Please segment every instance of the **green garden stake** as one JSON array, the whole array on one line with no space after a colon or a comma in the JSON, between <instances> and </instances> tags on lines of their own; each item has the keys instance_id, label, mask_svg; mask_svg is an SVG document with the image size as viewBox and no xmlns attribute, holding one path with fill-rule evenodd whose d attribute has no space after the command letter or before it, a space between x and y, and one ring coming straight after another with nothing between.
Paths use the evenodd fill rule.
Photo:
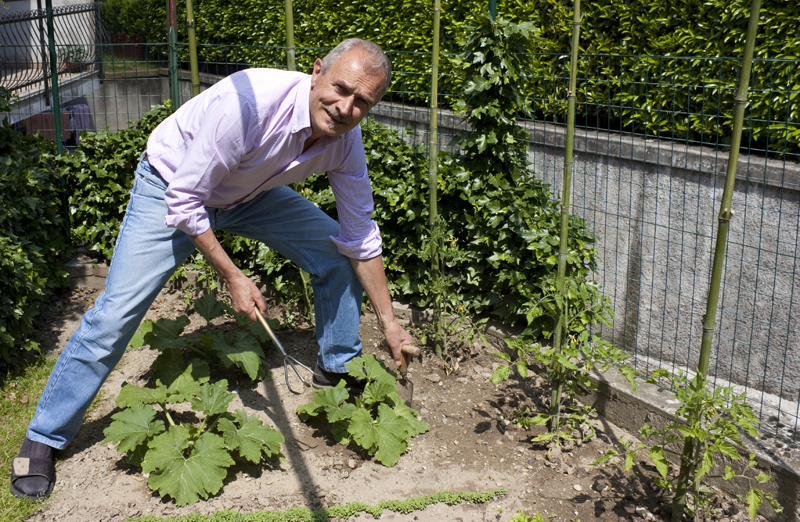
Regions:
<instances>
[{"instance_id":1,"label":"green garden stake","mask_svg":"<svg viewBox=\"0 0 800 522\"><path fill-rule=\"evenodd\" d=\"M438 177L438 87L440 20L441 7L440 0L435 0L434 5L433 36L430 107L429 152L429 224L432 230L437 225L438 217L437 193ZM434 296L434 340L435 352L438 357L442 359L444 340L441 296ZM435 279L442 276L439 261L439 246L432 233L432 239L430 243L431 255L431 277Z\"/></svg>"},{"instance_id":2,"label":"green garden stake","mask_svg":"<svg viewBox=\"0 0 800 522\"><path fill-rule=\"evenodd\" d=\"M571 178L574 161L573 153L575 118L575 98L577 75L577 66L581 18L580 9L580 0L573 0L573 25L572 44L570 62L570 73L569 88L567 94L568 104L567 127L561 208L561 220L560 245L558 258L557 291L561 294L562 306L554 331L554 347L557 353L562 349L562 336L567 330L568 305L565 281L566 263L568 252L569 216L569 205ZM551 402L551 416L550 432L557 433L560 427L560 405L563 388L561 383L553 383L553 388Z\"/></svg>"},{"instance_id":3,"label":"green garden stake","mask_svg":"<svg viewBox=\"0 0 800 522\"><path fill-rule=\"evenodd\" d=\"M760 0L752 0L744 54L736 96L731 139L731 148L728 161L725 182L718 219L719 225L713 257L711 279L704 322L699 360L697 369L698 377L693 385L705 387L715 324L721 278L723 272L729 225L733 212L731 205L736 176L741 137L754 49L760 10ZM681 520L686 507L686 497L689 475L694 471L690 465L694 451L693 439L687 437L684 445L680 471L676 483L676 492L673 501L672 522L677 522Z\"/></svg>"}]
</instances>

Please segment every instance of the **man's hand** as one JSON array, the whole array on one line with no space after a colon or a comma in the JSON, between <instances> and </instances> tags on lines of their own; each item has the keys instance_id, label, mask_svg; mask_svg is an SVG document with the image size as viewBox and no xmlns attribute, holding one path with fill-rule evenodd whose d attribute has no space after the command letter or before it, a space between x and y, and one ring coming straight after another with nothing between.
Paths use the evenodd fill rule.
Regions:
<instances>
[{"instance_id":1,"label":"man's hand","mask_svg":"<svg viewBox=\"0 0 800 522\"><path fill-rule=\"evenodd\" d=\"M193 243L217 272L227 288L231 299L234 312L244 313L254 323L257 319L253 308L257 307L262 314L266 314L267 305L261 293L252 281L233 263L216 238L212 230L210 229L196 236L187 235Z\"/></svg>"},{"instance_id":2,"label":"man's hand","mask_svg":"<svg viewBox=\"0 0 800 522\"><path fill-rule=\"evenodd\" d=\"M351 259L351 263L358 278L365 290L375 310L379 326L387 341L391 350L394 361L399 367L402 361L401 347L408 344L413 344L413 338L396 320L387 284L381 255L365 260Z\"/></svg>"},{"instance_id":3,"label":"man's hand","mask_svg":"<svg viewBox=\"0 0 800 522\"><path fill-rule=\"evenodd\" d=\"M406 345L413 345L413 338L395 319L388 324L380 326L391 351L392 357L398 368L402 362L402 357L401 348Z\"/></svg>"}]
</instances>

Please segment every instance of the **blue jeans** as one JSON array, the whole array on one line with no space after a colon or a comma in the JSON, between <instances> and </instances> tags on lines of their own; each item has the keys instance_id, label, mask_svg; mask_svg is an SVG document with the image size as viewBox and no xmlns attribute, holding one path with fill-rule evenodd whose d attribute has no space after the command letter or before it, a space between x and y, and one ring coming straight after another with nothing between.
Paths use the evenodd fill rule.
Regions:
<instances>
[{"instance_id":1,"label":"blue jeans","mask_svg":"<svg viewBox=\"0 0 800 522\"><path fill-rule=\"evenodd\" d=\"M51 374L27 433L29 439L62 449L71 441L81 425L84 414L103 383L123 355L129 342L153 301L175 270L196 249L187 235L180 230L165 227L164 220L167 213L164 197L167 184L143 157L137 168L130 201L122 224L103 292L96 300L94 307L83 316L80 326L66 345ZM338 236L339 224L289 187L277 187L227 211L208 207L212 230L223 230L245 237L258 240L282 254L308 273L312 274L317 339L320 349L317 363L330 372L346 372L345 364L361 353L361 344L358 332L363 289L356 277L348 258L340 254L329 236Z\"/></svg>"}]
</instances>

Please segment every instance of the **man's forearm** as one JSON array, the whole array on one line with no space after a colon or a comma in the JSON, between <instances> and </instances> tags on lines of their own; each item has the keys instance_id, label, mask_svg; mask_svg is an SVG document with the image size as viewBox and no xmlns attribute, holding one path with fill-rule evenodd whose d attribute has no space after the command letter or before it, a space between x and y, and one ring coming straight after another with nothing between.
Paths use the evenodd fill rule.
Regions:
<instances>
[{"instance_id":1,"label":"man's forearm","mask_svg":"<svg viewBox=\"0 0 800 522\"><path fill-rule=\"evenodd\" d=\"M395 316L383 266L382 256L378 256L367 260L350 259L355 272L375 310L380 328L386 339L392 352L392 356L396 364L400 364L402 360L401 349L404 345L413 344L413 339L398 322Z\"/></svg>"},{"instance_id":2,"label":"man's forearm","mask_svg":"<svg viewBox=\"0 0 800 522\"><path fill-rule=\"evenodd\" d=\"M351 259L351 263L355 272L357 277L366 291L367 295L375 310L380 328L383 330L387 324L395 320L394 312L383 265L382 256L379 255L375 257L367 260Z\"/></svg>"},{"instance_id":3,"label":"man's forearm","mask_svg":"<svg viewBox=\"0 0 800 522\"><path fill-rule=\"evenodd\" d=\"M217 272L222 280L227 280L237 275L238 269L224 250L215 235L211 229L208 229L204 232L195 236L187 234L191 241L209 263Z\"/></svg>"},{"instance_id":4,"label":"man's forearm","mask_svg":"<svg viewBox=\"0 0 800 522\"><path fill-rule=\"evenodd\" d=\"M252 281L242 273L240 269L234 264L215 236L213 230L209 229L196 236L188 236L193 243L205 258L217 272L221 280L225 282L234 311L243 313L249 317L251 321L256 322L254 310L255 306L264 314L267 309L266 302L258 289Z\"/></svg>"}]
</instances>

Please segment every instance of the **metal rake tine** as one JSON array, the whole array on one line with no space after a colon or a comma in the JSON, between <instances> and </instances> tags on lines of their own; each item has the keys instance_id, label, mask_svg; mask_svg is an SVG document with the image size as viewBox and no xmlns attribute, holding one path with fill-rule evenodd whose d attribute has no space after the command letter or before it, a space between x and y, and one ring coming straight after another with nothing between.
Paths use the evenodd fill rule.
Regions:
<instances>
[{"instance_id":1,"label":"metal rake tine","mask_svg":"<svg viewBox=\"0 0 800 522\"><path fill-rule=\"evenodd\" d=\"M315 372L292 356L288 355L281 343L256 306L254 310L257 318L265 330L272 341L279 349L283 355L284 371L287 388L293 393L298 394L300 393L294 391L289 384L288 377L288 371L287 364L289 364L300 379L303 384L307 387L312 386L302 377L295 365L298 364L312 373L313 374Z\"/></svg>"},{"instance_id":2,"label":"metal rake tine","mask_svg":"<svg viewBox=\"0 0 800 522\"><path fill-rule=\"evenodd\" d=\"M284 365L285 379L287 387L291 392L296 394L300 394L302 392L295 392L289 384L288 377L287 362L306 387L311 387L311 384L306 381L302 376L295 365L299 365L313 374L314 374L314 371L294 357L289 355L285 355L283 361Z\"/></svg>"}]
</instances>

